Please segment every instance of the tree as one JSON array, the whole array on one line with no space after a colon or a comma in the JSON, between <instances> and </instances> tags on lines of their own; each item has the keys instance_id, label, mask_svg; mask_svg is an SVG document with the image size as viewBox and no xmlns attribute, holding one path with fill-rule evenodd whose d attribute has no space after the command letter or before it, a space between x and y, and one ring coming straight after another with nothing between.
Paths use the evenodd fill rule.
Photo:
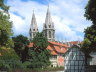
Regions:
<instances>
[{"instance_id":1,"label":"tree","mask_svg":"<svg viewBox=\"0 0 96 72\"><path fill-rule=\"evenodd\" d=\"M96 0L89 0L89 1L85 8L85 12L84 16L85 16L87 20L91 20L92 22L92 24L89 28L88 26L86 30L85 28L85 32L84 30L85 34L83 44L81 46L82 51L85 53L86 63L87 66L87 59L90 53L95 51L96 53Z\"/></svg>"},{"instance_id":2,"label":"tree","mask_svg":"<svg viewBox=\"0 0 96 72\"><path fill-rule=\"evenodd\" d=\"M10 16L8 12L9 8L9 6L7 6L4 4L4 0L0 0L0 10L1 8L0 13L0 47L3 46L7 46L7 47L12 44L9 43L12 43L12 39L9 37L12 36L12 22L8 19L10 19Z\"/></svg>"},{"instance_id":3,"label":"tree","mask_svg":"<svg viewBox=\"0 0 96 72\"><path fill-rule=\"evenodd\" d=\"M34 37L32 42L34 43L33 46L35 51L39 51L39 52L46 49L48 45L48 41L46 37L44 37L43 32L40 33L38 32L35 37Z\"/></svg>"},{"instance_id":4,"label":"tree","mask_svg":"<svg viewBox=\"0 0 96 72\"><path fill-rule=\"evenodd\" d=\"M18 36L12 38L14 42L14 49L18 55L21 59L22 63L23 62L26 60L28 49L27 44L28 46L29 42L28 38L22 35L18 35Z\"/></svg>"},{"instance_id":5,"label":"tree","mask_svg":"<svg viewBox=\"0 0 96 72\"><path fill-rule=\"evenodd\" d=\"M49 59L51 55L50 56L50 51L46 49L40 52L34 51L31 47L28 52L29 55L28 62L30 62L28 66L26 67L34 69L41 68L45 68L49 66L51 62L50 63Z\"/></svg>"},{"instance_id":6,"label":"tree","mask_svg":"<svg viewBox=\"0 0 96 72\"><path fill-rule=\"evenodd\" d=\"M95 26L96 24L96 0L89 0L89 1L85 8L86 10L85 9L85 14L84 15L87 19L92 21Z\"/></svg>"},{"instance_id":7,"label":"tree","mask_svg":"<svg viewBox=\"0 0 96 72\"><path fill-rule=\"evenodd\" d=\"M85 15L86 19L91 20L93 24L89 27L87 27L87 30L86 28L84 32L85 32L84 40L88 39L86 40L90 41L90 44L87 46L90 47L86 49L90 49L90 52L89 53L93 51L96 51L96 0L89 0L89 1L86 7L85 8L85 12L84 17Z\"/></svg>"},{"instance_id":8,"label":"tree","mask_svg":"<svg viewBox=\"0 0 96 72\"><path fill-rule=\"evenodd\" d=\"M46 49L48 45L48 41L46 37L45 38L42 32L40 34L39 31L33 39L33 47L29 48L28 52L29 56L28 61L30 62L28 66L28 67L33 69L38 68L45 68L50 65L50 63L49 59L51 55L50 56L50 51Z\"/></svg>"},{"instance_id":9,"label":"tree","mask_svg":"<svg viewBox=\"0 0 96 72\"><path fill-rule=\"evenodd\" d=\"M0 0L0 7L3 11L8 12L9 8L10 7L4 4L4 0Z\"/></svg>"},{"instance_id":10,"label":"tree","mask_svg":"<svg viewBox=\"0 0 96 72\"><path fill-rule=\"evenodd\" d=\"M0 59L0 70L11 70L9 69L14 68L15 65L15 69L18 65L21 66L17 63L20 63L20 58L16 53L14 50L15 49L2 47L1 49L0 47L0 54L1 52Z\"/></svg>"},{"instance_id":11,"label":"tree","mask_svg":"<svg viewBox=\"0 0 96 72\"><path fill-rule=\"evenodd\" d=\"M0 72L3 68L3 70L8 70L9 68L13 68L12 64L13 65L17 65L18 62L16 61L20 60L16 53L15 53L14 49L10 48L11 47L13 46L13 42L11 37L13 33L12 30L12 22L8 19L10 19L10 16L8 10L9 10L9 6L8 6L4 4L4 0L0 0Z\"/></svg>"}]
</instances>

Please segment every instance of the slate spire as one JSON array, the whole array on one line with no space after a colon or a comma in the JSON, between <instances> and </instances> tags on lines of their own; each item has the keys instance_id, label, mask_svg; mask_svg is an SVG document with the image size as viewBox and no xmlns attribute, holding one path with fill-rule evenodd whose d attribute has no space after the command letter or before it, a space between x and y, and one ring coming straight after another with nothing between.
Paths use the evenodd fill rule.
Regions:
<instances>
[{"instance_id":1,"label":"slate spire","mask_svg":"<svg viewBox=\"0 0 96 72\"><path fill-rule=\"evenodd\" d=\"M48 41L55 41L55 34L54 23L52 21L51 14L49 8L49 4L48 7L46 15L45 22L43 26L43 32L45 37L47 37Z\"/></svg>"},{"instance_id":2,"label":"slate spire","mask_svg":"<svg viewBox=\"0 0 96 72\"><path fill-rule=\"evenodd\" d=\"M30 30L29 29L30 36L30 40L33 40L34 37L38 31L38 28L35 16L34 9L33 12L31 23Z\"/></svg>"}]
</instances>

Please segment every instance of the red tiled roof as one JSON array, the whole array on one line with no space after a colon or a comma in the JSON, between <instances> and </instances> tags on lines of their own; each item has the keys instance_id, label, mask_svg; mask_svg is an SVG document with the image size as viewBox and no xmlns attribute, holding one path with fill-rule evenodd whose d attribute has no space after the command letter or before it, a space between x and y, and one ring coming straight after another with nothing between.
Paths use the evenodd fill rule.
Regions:
<instances>
[{"instance_id":1,"label":"red tiled roof","mask_svg":"<svg viewBox=\"0 0 96 72\"><path fill-rule=\"evenodd\" d=\"M72 44L76 44L74 45L78 44L78 41L72 41L68 43Z\"/></svg>"},{"instance_id":2,"label":"red tiled roof","mask_svg":"<svg viewBox=\"0 0 96 72\"><path fill-rule=\"evenodd\" d=\"M50 50L52 55L58 55L56 51L54 50L54 46L52 45L48 45L47 49Z\"/></svg>"},{"instance_id":3,"label":"red tiled roof","mask_svg":"<svg viewBox=\"0 0 96 72\"><path fill-rule=\"evenodd\" d=\"M64 53L68 50L66 49L69 48L67 45L55 42L48 41L49 43L49 44L51 51L54 51L55 52L56 50L57 54L60 53ZM47 46L47 48L48 48L48 47Z\"/></svg>"},{"instance_id":4,"label":"red tiled roof","mask_svg":"<svg viewBox=\"0 0 96 72\"><path fill-rule=\"evenodd\" d=\"M61 51L59 46L54 46L55 49L59 54Z\"/></svg>"},{"instance_id":5,"label":"red tiled roof","mask_svg":"<svg viewBox=\"0 0 96 72\"><path fill-rule=\"evenodd\" d=\"M54 46L55 50L59 53L65 53L67 50L67 48L58 46Z\"/></svg>"},{"instance_id":6,"label":"red tiled roof","mask_svg":"<svg viewBox=\"0 0 96 72\"><path fill-rule=\"evenodd\" d=\"M69 47L67 45L60 43L48 41L49 43L60 46Z\"/></svg>"},{"instance_id":7,"label":"red tiled roof","mask_svg":"<svg viewBox=\"0 0 96 72\"><path fill-rule=\"evenodd\" d=\"M50 50L52 55L58 55L58 53L64 53L68 50L66 49L69 48L67 45L55 42L48 41L49 43L48 47L46 48ZM28 47L33 47L33 43L29 43Z\"/></svg>"},{"instance_id":8,"label":"red tiled roof","mask_svg":"<svg viewBox=\"0 0 96 72\"><path fill-rule=\"evenodd\" d=\"M52 51L53 50L51 46L49 44L47 48L48 49Z\"/></svg>"},{"instance_id":9,"label":"red tiled roof","mask_svg":"<svg viewBox=\"0 0 96 72\"><path fill-rule=\"evenodd\" d=\"M55 51L51 51L51 54L54 55L58 55Z\"/></svg>"}]
</instances>

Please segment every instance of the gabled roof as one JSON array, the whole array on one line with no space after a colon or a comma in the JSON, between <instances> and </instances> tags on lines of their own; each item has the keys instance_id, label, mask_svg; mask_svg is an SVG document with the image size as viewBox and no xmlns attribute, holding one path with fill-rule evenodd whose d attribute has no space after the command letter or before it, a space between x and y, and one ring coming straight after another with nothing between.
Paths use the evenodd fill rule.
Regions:
<instances>
[{"instance_id":1,"label":"gabled roof","mask_svg":"<svg viewBox=\"0 0 96 72\"><path fill-rule=\"evenodd\" d=\"M73 44L72 47L67 50L64 54L64 56L72 50L74 48L79 50L77 51L81 51L83 53L80 49L80 47L76 45Z\"/></svg>"}]
</instances>

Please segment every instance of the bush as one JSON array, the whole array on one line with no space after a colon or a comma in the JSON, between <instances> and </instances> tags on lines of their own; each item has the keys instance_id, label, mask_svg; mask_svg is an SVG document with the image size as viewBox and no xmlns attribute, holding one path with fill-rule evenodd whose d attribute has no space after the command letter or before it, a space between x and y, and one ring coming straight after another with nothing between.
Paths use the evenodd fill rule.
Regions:
<instances>
[{"instance_id":1,"label":"bush","mask_svg":"<svg viewBox=\"0 0 96 72\"><path fill-rule=\"evenodd\" d=\"M20 59L16 53L15 53L14 49L10 48L7 48L4 47L0 48L0 54L1 52L0 59L0 70L6 70L7 71L13 68L17 67L21 65L20 63Z\"/></svg>"}]
</instances>

